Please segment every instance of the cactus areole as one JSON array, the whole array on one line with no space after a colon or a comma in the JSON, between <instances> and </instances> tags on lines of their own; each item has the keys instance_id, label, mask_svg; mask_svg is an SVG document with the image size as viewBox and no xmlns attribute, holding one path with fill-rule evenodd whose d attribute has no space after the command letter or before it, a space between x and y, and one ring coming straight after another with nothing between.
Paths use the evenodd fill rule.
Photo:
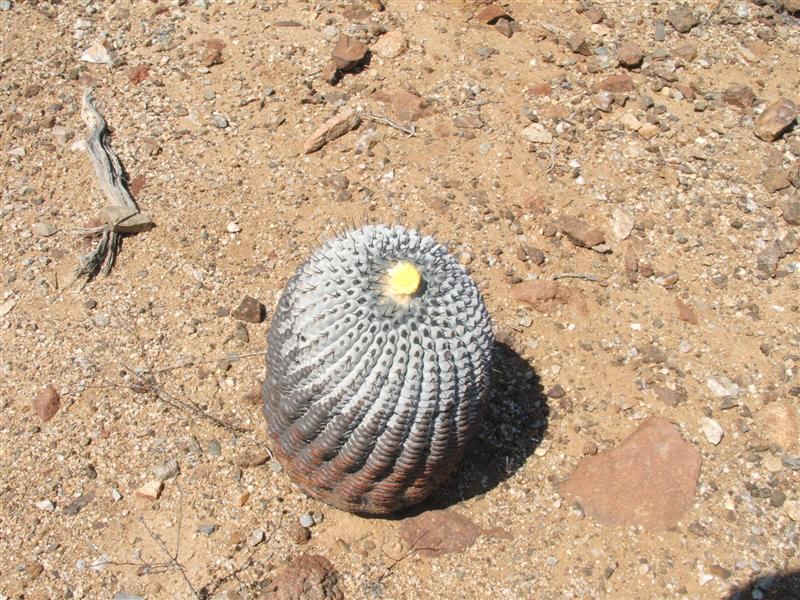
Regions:
<instances>
[{"instance_id":1,"label":"cactus areole","mask_svg":"<svg viewBox=\"0 0 800 600\"><path fill-rule=\"evenodd\" d=\"M264 386L264 412L275 455L294 481L309 494L341 509L362 514L387 514L423 500L452 472L478 428L489 381L489 372L494 341L489 316L479 291L463 267L435 240L403 226L367 226L334 238L315 251L288 282L275 311L268 336L267 377Z\"/></svg>"}]
</instances>

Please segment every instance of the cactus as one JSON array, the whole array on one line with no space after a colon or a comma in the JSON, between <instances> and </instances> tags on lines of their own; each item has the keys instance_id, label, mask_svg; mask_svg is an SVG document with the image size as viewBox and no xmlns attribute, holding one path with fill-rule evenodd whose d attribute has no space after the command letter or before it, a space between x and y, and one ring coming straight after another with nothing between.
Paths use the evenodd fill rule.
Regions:
<instances>
[{"instance_id":1,"label":"cactus","mask_svg":"<svg viewBox=\"0 0 800 600\"><path fill-rule=\"evenodd\" d=\"M431 238L403 226L366 226L323 243L290 279L278 303L268 334L267 375L263 389L264 411L275 454L293 480L309 494L339 508L360 514L387 514L423 500L452 472L479 426L489 381L489 372L494 342L490 319L478 289L463 267Z\"/></svg>"}]
</instances>

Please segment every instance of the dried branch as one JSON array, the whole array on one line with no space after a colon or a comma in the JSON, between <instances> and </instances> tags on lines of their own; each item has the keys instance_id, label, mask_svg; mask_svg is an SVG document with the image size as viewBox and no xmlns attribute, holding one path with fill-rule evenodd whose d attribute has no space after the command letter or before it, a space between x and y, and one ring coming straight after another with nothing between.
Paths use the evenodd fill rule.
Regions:
<instances>
[{"instance_id":1,"label":"dried branch","mask_svg":"<svg viewBox=\"0 0 800 600\"><path fill-rule=\"evenodd\" d=\"M571 278L594 282L601 282L603 279L595 275L578 273L568 272L552 274L549 279L556 280L566 278Z\"/></svg>"},{"instance_id":2,"label":"dried branch","mask_svg":"<svg viewBox=\"0 0 800 600\"><path fill-rule=\"evenodd\" d=\"M85 89L83 97L82 116L89 129L89 133L86 143L88 155L93 164L98 183L109 203L101 213L105 222L102 226L80 230L82 234L102 234L101 240L93 251L84 257L75 272L77 278L85 277L89 280L99 273L107 275L113 266L121 245L123 234L136 233L149 230L154 224L146 214L141 213L125 184L125 173L118 158L108 144L108 130L106 121L93 104L91 89Z\"/></svg>"},{"instance_id":3,"label":"dried branch","mask_svg":"<svg viewBox=\"0 0 800 600\"><path fill-rule=\"evenodd\" d=\"M416 128L413 124L409 126L403 125L385 116L367 112L365 112L361 116L368 120L389 126L402 132L405 133L411 137L416 137Z\"/></svg>"}]
</instances>

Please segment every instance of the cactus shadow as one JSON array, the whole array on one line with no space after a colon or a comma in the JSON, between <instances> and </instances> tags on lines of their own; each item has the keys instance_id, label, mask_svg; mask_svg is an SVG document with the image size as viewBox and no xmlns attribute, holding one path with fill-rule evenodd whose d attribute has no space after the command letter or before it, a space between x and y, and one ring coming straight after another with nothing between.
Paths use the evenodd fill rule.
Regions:
<instances>
[{"instance_id":1,"label":"cactus shadow","mask_svg":"<svg viewBox=\"0 0 800 600\"><path fill-rule=\"evenodd\" d=\"M760 598L764 600L783 600L800 599L800 571L792 571L761 576L751 581L742 587L736 587L728 597L728 600L750 600L754 598Z\"/></svg>"},{"instance_id":2,"label":"cactus shadow","mask_svg":"<svg viewBox=\"0 0 800 600\"><path fill-rule=\"evenodd\" d=\"M486 404L483 421L477 437L468 449L459 467L420 508L424 510L446 508L467 500L481 496L515 475L542 441L548 425L549 411L547 400L538 375L530 364L506 343L497 342L495 348L492 381Z\"/></svg>"}]
</instances>

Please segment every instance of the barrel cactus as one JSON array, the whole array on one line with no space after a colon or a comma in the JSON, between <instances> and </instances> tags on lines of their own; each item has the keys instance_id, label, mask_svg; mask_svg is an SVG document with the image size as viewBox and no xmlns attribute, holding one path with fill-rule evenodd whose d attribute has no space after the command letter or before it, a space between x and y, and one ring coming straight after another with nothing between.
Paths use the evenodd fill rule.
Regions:
<instances>
[{"instance_id":1,"label":"barrel cactus","mask_svg":"<svg viewBox=\"0 0 800 600\"><path fill-rule=\"evenodd\" d=\"M265 415L275 455L295 482L313 496L341 509L362 514L387 514L423 500L454 469L478 428L487 391L494 342L490 319L479 290L461 265L432 238L406 227L377 225L351 231L326 242L300 267L287 284L273 316L268 337L267 374L263 390Z\"/></svg>"}]
</instances>

